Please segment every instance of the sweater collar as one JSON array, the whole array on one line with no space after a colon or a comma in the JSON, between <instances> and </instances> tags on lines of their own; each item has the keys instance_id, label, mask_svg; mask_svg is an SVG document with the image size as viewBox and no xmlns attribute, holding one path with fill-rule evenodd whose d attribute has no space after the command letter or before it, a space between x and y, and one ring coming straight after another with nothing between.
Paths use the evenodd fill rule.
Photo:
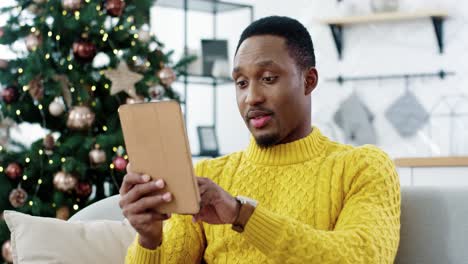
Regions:
<instances>
[{"instance_id":1,"label":"sweater collar","mask_svg":"<svg viewBox=\"0 0 468 264\"><path fill-rule=\"evenodd\" d=\"M312 132L307 136L301 139L289 143L276 145L268 148L262 148L257 145L252 136L250 142L250 143L245 152L247 159L255 163L267 165L286 165L304 162L313 158L322 155L325 148L329 139L322 135L318 128L313 127Z\"/></svg>"}]
</instances>

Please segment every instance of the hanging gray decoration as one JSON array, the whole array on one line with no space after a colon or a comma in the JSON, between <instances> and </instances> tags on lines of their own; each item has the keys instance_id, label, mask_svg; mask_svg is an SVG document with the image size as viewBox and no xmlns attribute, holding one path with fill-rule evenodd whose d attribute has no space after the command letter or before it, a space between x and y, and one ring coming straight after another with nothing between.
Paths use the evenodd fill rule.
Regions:
<instances>
[{"instance_id":1,"label":"hanging gray decoration","mask_svg":"<svg viewBox=\"0 0 468 264\"><path fill-rule=\"evenodd\" d=\"M406 138L411 137L417 133L428 121L429 115L425 108L421 104L417 98L412 92L407 89L405 93L400 97L386 110L385 115L388 120L402 137Z\"/></svg>"},{"instance_id":2,"label":"hanging gray decoration","mask_svg":"<svg viewBox=\"0 0 468 264\"><path fill-rule=\"evenodd\" d=\"M375 129L373 125L374 116L368 108L357 95L358 94L354 93L343 101L334 116L334 121L344 132L347 141L358 145L369 144L376 144L377 140Z\"/></svg>"}]
</instances>

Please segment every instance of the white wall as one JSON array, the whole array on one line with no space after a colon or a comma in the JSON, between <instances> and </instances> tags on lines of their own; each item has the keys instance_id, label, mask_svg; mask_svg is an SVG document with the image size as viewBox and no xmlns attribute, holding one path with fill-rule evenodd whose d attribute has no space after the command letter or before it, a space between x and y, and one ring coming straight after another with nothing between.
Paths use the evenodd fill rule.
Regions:
<instances>
[{"instance_id":1,"label":"white wall","mask_svg":"<svg viewBox=\"0 0 468 264\"><path fill-rule=\"evenodd\" d=\"M303 23L310 31L315 45L319 72L322 79L318 88L313 94L313 122L320 127L322 131L330 136L335 133L337 140L343 140L338 129L331 119L339 105L350 93L354 87L363 100L376 115L376 127L379 139L379 145L393 157L414 156L449 155L448 136L427 138L428 127L424 128L418 135L410 139L401 139L384 116L384 112L404 91L403 81L371 82L348 84L341 87L336 84L324 82L325 78L343 75L362 75L427 72L434 72L441 69L457 71L457 76L443 81L436 79L415 80L411 82L411 89L420 99L425 108L429 110L441 96L468 93L468 80L466 76L468 72L468 31L464 28L468 23L468 2L451 0L439 1L407 0L401 1L401 11L411 11L423 9L447 10L451 17L445 24L445 54L439 55L432 24L429 19L401 22L354 26L346 29L344 34L345 42L344 59L339 62L329 28L317 22L322 18L338 16L347 12L351 7L363 13L369 12L369 1L343 0L342 6L333 1L305 0L274 1L268 0L245 0L241 2L255 5L255 18L271 15L284 15L294 17ZM218 132L223 154L244 148L248 142L248 132L240 119L235 102L234 85L219 88L218 99L219 105L218 112L219 128ZM174 10L157 7L153 11L152 27L159 39L174 49L182 50L183 41L182 26L182 12ZM196 136L195 126L211 122L211 89L192 85L189 89L189 109L188 126L193 152L198 151L198 140ZM218 30L218 37L229 39L231 59L238 38L248 19L248 11L221 15ZM189 44L190 48L199 48L200 37L211 37L211 17L195 12L190 15ZM453 154L468 154L468 140L465 132L457 128ZM447 134L447 120L442 120L432 129L440 134ZM459 127L468 128L468 117L457 123ZM432 141L432 149L428 143Z\"/></svg>"},{"instance_id":2,"label":"white wall","mask_svg":"<svg viewBox=\"0 0 468 264\"><path fill-rule=\"evenodd\" d=\"M401 11L410 11L424 9L436 9L449 11L450 18L445 24L445 53L439 56L431 22L427 19L394 23L385 23L355 26L346 29L344 34L345 42L344 59L339 62L329 29L318 22L322 18L339 16L353 8L363 13L369 12L369 1L355 0L343 0L341 6L334 1L304 0L274 1L267 0L241 0L241 2L254 5L256 18L271 15L284 15L294 17L303 23L310 31L314 41L321 80L319 87L313 94L313 122L326 134L340 141L344 141L340 131L331 119L341 101L347 97L354 87L363 100L376 115L376 127L379 138L379 145L393 157L443 155L451 154L449 150L448 120L441 120L432 126L433 134L439 135L432 139L427 136L429 128L425 127L417 136L408 140L400 138L384 116L384 110L404 92L403 81L373 82L347 84L341 87L336 84L324 82L325 78L342 75L360 75L434 71L441 69L457 71L457 76L443 81L436 79L416 80L411 82L411 90L417 94L426 109L430 109L442 95L468 94L468 32L465 28L468 24L468 2L451 0L401 0ZM218 133L222 154L242 149L248 144L249 134L238 113L235 98L234 86L230 84L218 88ZM152 29L158 37L168 48L177 50L175 58L182 53L183 42L183 13L179 10L167 9L156 7L152 11ZM211 88L203 86L190 86L188 96L188 128L193 152L198 152L198 140L195 127L199 125L206 125L212 122L211 111L212 107ZM248 11L229 12L219 16L217 37L229 39L230 56L232 60L235 46L242 30L248 25L249 15ZM205 14L194 12L189 14L189 47L200 50L200 38L212 38L211 17ZM468 117L455 124L459 127L452 139L456 143L452 154L468 154L468 137L464 131L468 126ZM1 58L9 57L4 48L0 47ZM6 18L0 17L0 26ZM181 90L182 86L177 84L176 89Z\"/></svg>"}]
</instances>

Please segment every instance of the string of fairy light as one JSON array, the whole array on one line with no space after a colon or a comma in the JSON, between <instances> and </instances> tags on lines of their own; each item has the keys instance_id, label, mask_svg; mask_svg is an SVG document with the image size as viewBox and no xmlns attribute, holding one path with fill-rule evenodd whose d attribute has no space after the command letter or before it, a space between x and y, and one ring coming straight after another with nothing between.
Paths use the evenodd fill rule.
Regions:
<instances>
[{"instance_id":1,"label":"string of fairy light","mask_svg":"<svg viewBox=\"0 0 468 264\"><path fill-rule=\"evenodd\" d=\"M134 32L132 35L131 46L135 46L136 42L139 38L139 34L135 32L137 28L134 24L129 29ZM99 32L101 36L101 41L105 43L109 41L109 34L103 27ZM46 36L58 42L61 40L61 35L56 33L55 37L53 32L49 30ZM71 56L67 56L66 60L68 64L66 67L71 72L74 68ZM79 21L81 14L79 10L72 12L75 20ZM41 33L36 27L31 27L29 31L37 36ZM112 31L117 32L125 29L123 25L114 26ZM121 56L123 55L123 51L115 48L112 51L114 55ZM37 181L36 195L39 188L44 182L41 176ZM123 149L123 146L114 146L112 149L114 153L117 153ZM44 106L38 102L37 107L41 112L45 123L45 119L43 113ZM96 11L98 11L99 16L103 16L105 14L102 10L101 6L96 6ZM19 120L22 120L21 116L22 114L21 109L16 109L15 112ZM44 55L45 60L50 60L53 58L49 52ZM20 66L16 72L20 75L24 74L24 69ZM108 167L112 170L112 176L116 166L111 162ZM110 83L104 83L103 88L109 91L110 87ZM30 86L25 85L21 88L25 92L29 91ZM31 157L26 157L24 161L26 165L31 162ZM44 149L39 149L37 153L41 156L45 154ZM28 181L28 175L22 174L22 181ZM95 84L91 86L91 91L94 92L97 90L97 85ZM63 164L67 161L66 157L61 157L59 161ZM52 166L55 161L51 158L49 158L47 163ZM103 133L108 131L108 127L103 124L102 129ZM63 10L61 15L66 16L70 14L67 10ZM69 89L71 93L75 93L76 89L73 85ZM73 210L78 210L79 206L76 202L73 206ZM135 62L138 60L138 56L132 56L131 60ZM128 17L127 22L131 23L134 21L133 17ZM62 67L66 63L63 59L59 63ZM146 60L145 66L150 67L151 63ZM34 206L33 200L29 200L29 206ZM91 104L94 108L96 105L96 101L92 101ZM39 47L35 46L31 51L34 52ZM128 161L128 156L124 154L123 158ZM98 72L102 77L104 74L102 70ZM0 172L4 172L4 168L0 166ZM2 145L0 147L0 153L4 150ZM86 3L90 3L92 0L85 0ZM56 203L52 203L52 207L56 207ZM55 7L51 7L50 10L53 11ZM85 32L89 30L89 28L85 28ZM80 96L76 100L81 101ZM77 202L79 202L80 198L77 198ZM21 6L17 8L21 10ZM108 44L112 46L112 42ZM45 124L43 124L44 128Z\"/></svg>"}]
</instances>

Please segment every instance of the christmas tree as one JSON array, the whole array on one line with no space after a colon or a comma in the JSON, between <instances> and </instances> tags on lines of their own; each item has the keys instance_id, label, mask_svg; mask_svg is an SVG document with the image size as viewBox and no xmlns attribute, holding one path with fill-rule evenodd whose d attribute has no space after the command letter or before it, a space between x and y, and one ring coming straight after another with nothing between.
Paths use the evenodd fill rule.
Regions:
<instances>
[{"instance_id":1,"label":"christmas tree","mask_svg":"<svg viewBox=\"0 0 468 264\"><path fill-rule=\"evenodd\" d=\"M163 53L164 47L149 31L149 10L155 0L17 0L15 6L4 8L0 11L9 17L6 25L0 28L0 44L7 45L18 55L14 60L0 60L0 82L3 87L1 94L1 130L12 124L26 122L39 124L50 133L30 146L11 147L7 140L1 140L0 153L0 212L14 210L33 215L65 219L88 204L117 193L126 169L127 159L117 109L121 104L134 103L166 98L179 99L170 87L176 78L176 73L180 72L192 58L184 58L175 64L170 61L171 52ZM3 220L0 224L0 243L7 253L9 234ZM3 253L5 261L11 261Z\"/></svg>"}]
</instances>

